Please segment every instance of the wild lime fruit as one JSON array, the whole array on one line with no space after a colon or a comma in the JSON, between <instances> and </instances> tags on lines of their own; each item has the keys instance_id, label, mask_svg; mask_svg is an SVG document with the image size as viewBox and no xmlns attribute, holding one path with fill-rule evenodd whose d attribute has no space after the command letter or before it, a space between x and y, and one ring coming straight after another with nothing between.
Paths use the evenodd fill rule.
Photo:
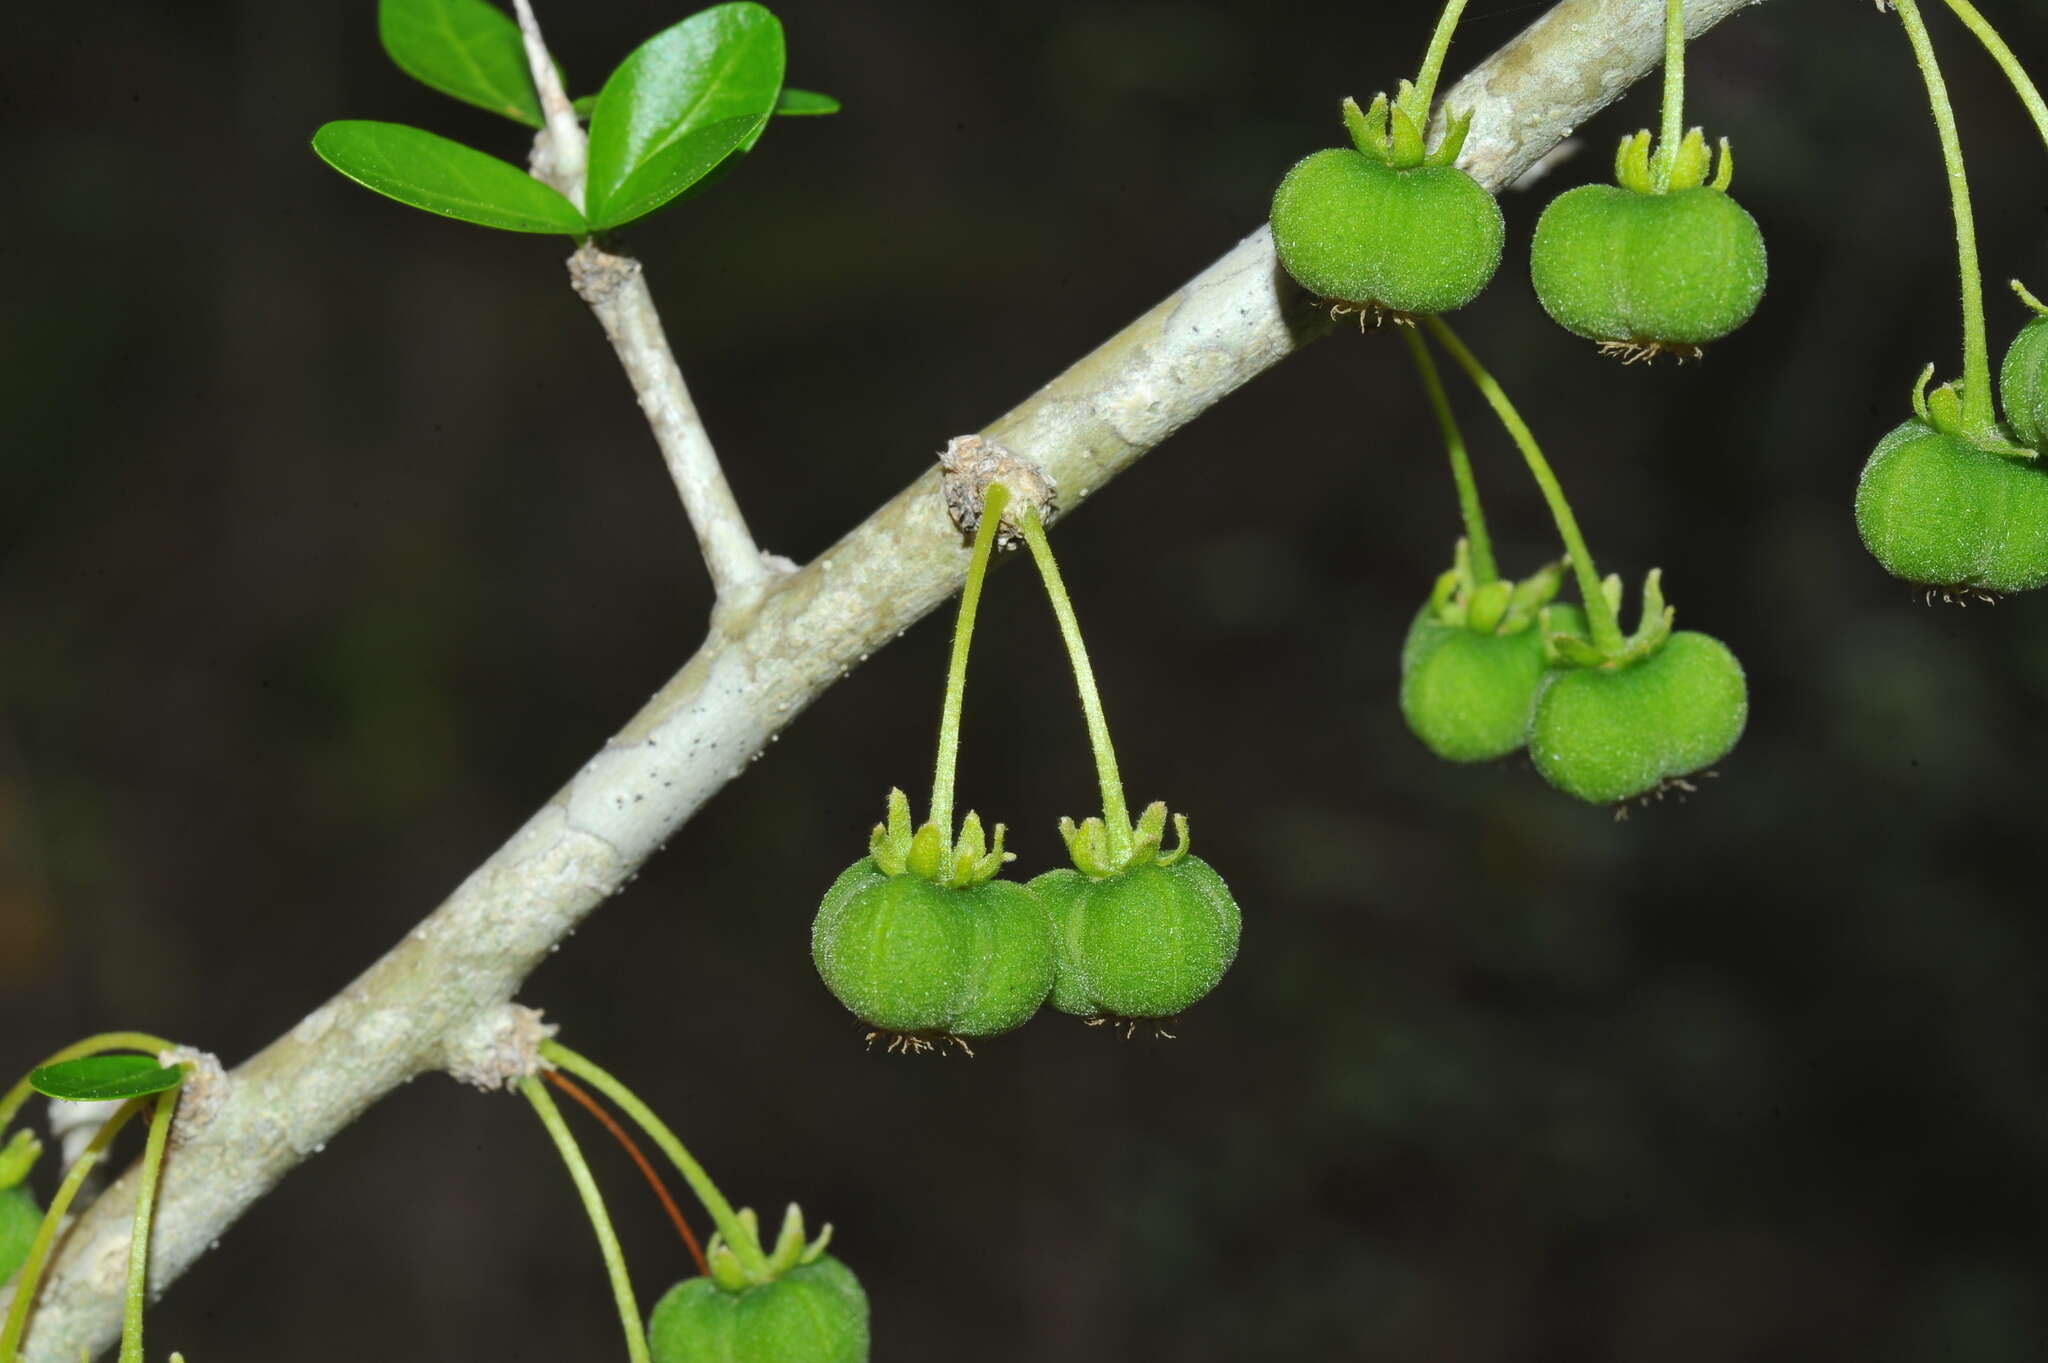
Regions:
<instances>
[{"instance_id":1,"label":"wild lime fruit","mask_svg":"<svg viewBox=\"0 0 2048 1363\"><path fill-rule=\"evenodd\" d=\"M1458 763L1497 759L1523 746L1530 703L1538 680L1551 662L1548 636L1584 633L1586 620L1576 607L1550 605L1563 580L1565 564L1555 561L1519 583L1494 577L1489 555L1483 566L1476 564L1468 540L1458 541L1452 567L1438 577L1431 594L1411 626L1402 651L1400 704L1409 727L1436 755Z\"/></svg>"},{"instance_id":2,"label":"wild lime fruit","mask_svg":"<svg viewBox=\"0 0 2048 1363\"><path fill-rule=\"evenodd\" d=\"M1063 1012L1089 1018L1168 1019L1185 1010L1214 989L1236 957L1241 931L1241 912L1219 873L1188 851L1186 819L1175 816L1180 845L1171 853L1159 852L1166 819L1166 805L1156 802L1140 817L1128 849L1110 849L1102 820L1091 818L1078 827L1066 819L1060 827L1078 868L1048 871L1029 882L1052 918L1056 965L1052 1003Z\"/></svg>"},{"instance_id":3,"label":"wild lime fruit","mask_svg":"<svg viewBox=\"0 0 2048 1363\"><path fill-rule=\"evenodd\" d=\"M20 1266L26 1257L44 1216L25 1187L14 1187L0 1191L0 1283L4 1283Z\"/></svg>"},{"instance_id":4,"label":"wild lime fruit","mask_svg":"<svg viewBox=\"0 0 2048 1363\"><path fill-rule=\"evenodd\" d=\"M1725 756L1741 736L1747 717L1747 690L1742 667L1725 645L1705 634L1678 630L1640 659L1600 666L1555 668L1542 678L1531 712L1527 746L1539 773L1557 789L1591 803L1612 803L1655 792L1667 782L1702 770Z\"/></svg>"},{"instance_id":5,"label":"wild lime fruit","mask_svg":"<svg viewBox=\"0 0 2048 1363\"><path fill-rule=\"evenodd\" d=\"M1997 593L2028 590L2048 583L2048 473L2037 460L2000 454L1916 419L1895 428L1880 441L1861 473L1855 501L1856 521L1866 547L1893 576L1938 590Z\"/></svg>"},{"instance_id":6,"label":"wild lime fruit","mask_svg":"<svg viewBox=\"0 0 2048 1363\"><path fill-rule=\"evenodd\" d=\"M907 798L897 789L889 794L887 820L870 835L870 854L844 871L825 894L813 923L812 956L825 985L847 1008L879 1031L906 1037L984 1037L1011 1031L1029 1019L1046 998L1053 979L1053 947L1045 908L1025 885L993 878L1011 855L1003 850L1001 824L989 843L977 815L969 813L950 847L931 822L912 833Z\"/></svg>"},{"instance_id":7,"label":"wild lime fruit","mask_svg":"<svg viewBox=\"0 0 2048 1363\"><path fill-rule=\"evenodd\" d=\"M992 880L972 887L944 887L910 874L887 876L868 858L845 871L826 895L813 925L814 960L827 987L850 1011L885 1032L979 1037L997 1035L1023 1025L1044 1001L1052 982L1052 955L1045 910L1030 890L1015 882Z\"/></svg>"},{"instance_id":8,"label":"wild lime fruit","mask_svg":"<svg viewBox=\"0 0 2048 1363\"><path fill-rule=\"evenodd\" d=\"M1352 149L1330 149L1307 156L1290 170L1275 193L1270 217L1277 254L1285 270L1311 294L1360 309L1379 308L1402 314L1441 314L1466 305L1486 286L1498 268L1504 241L1504 220L1495 199L1467 173L1450 165L1398 169Z\"/></svg>"},{"instance_id":9,"label":"wild lime fruit","mask_svg":"<svg viewBox=\"0 0 2048 1363\"><path fill-rule=\"evenodd\" d=\"M1541 303L1552 318L1574 334L1618 348L1689 351L1728 335L1754 314L1766 286L1767 269L1764 239L1754 219L1722 190L1704 185L1660 194L1641 193L1611 185L1587 185L1567 192L1552 202L1539 219L1531 251L1531 278Z\"/></svg>"},{"instance_id":10,"label":"wild lime fruit","mask_svg":"<svg viewBox=\"0 0 2048 1363\"><path fill-rule=\"evenodd\" d=\"M2000 375L2000 396L2009 425L2021 444L2037 451L2048 448L2048 316L2037 316L2020 331L2006 352Z\"/></svg>"},{"instance_id":11,"label":"wild lime fruit","mask_svg":"<svg viewBox=\"0 0 2048 1363\"><path fill-rule=\"evenodd\" d=\"M867 1363L870 1350L868 1302L852 1271L828 1254L787 1271L772 1281L731 1290L702 1275L678 1283L659 1299L648 1321L647 1340L654 1363Z\"/></svg>"}]
</instances>

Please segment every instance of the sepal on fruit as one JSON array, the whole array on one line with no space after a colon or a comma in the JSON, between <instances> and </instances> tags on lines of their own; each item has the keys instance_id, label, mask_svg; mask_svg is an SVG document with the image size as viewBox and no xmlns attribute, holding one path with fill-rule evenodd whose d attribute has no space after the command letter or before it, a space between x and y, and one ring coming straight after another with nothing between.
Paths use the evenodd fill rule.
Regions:
<instances>
[{"instance_id":1,"label":"sepal on fruit","mask_svg":"<svg viewBox=\"0 0 2048 1363\"><path fill-rule=\"evenodd\" d=\"M869 853L878 868L888 875L910 874L952 889L982 884L994 877L1015 854L1004 850L1005 825L996 823L991 840L975 812L970 811L963 820L958 836L948 848L945 831L930 821L913 831L907 796L893 787L888 796L885 821L875 826L869 838Z\"/></svg>"},{"instance_id":2,"label":"sepal on fruit","mask_svg":"<svg viewBox=\"0 0 2048 1363\"><path fill-rule=\"evenodd\" d=\"M1068 816L1060 818L1058 829L1076 869L1093 879L1104 879L1144 863L1169 868L1189 853L1188 825L1184 814L1171 815L1178 841L1172 852L1160 852L1169 813L1164 801L1156 801L1147 806L1132 829L1128 846L1122 846L1101 817L1093 815L1078 824Z\"/></svg>"},{"instance_id":3,"label":"sepal on fruit","mask_svg":"<svg viewBox=\"0 0 2048 1363\"><path fill-rule=\"evenodd\" d=\"M1544 565L1529 577L1513 582L1504 579L1478 585L1472 568L1469 544L1462 536L1455 547L1453 566L1438 577L1432 591L1428 609L1441 624L1470 629L1473 633L1507 635L1519 633L1537 622L1540 612L1557 596L1568 562L1562 559Z\"/></svg>"},{"instance_id":4,"label":"sepal on fruit","mask_svg":"<svg viewBox=\"0 0 2048 1363\"><path fill-rule=\"evenodd\" d=\"M753 1255L765 1265L761 1270L749 1272L741 1255L727 1242L721 1232L713 1232L706 1246L706 1259L712 1280L725 1291L735 1292L772 1282L799 1266L814 1263L823 1255L834 1230L828 1222L815 1239L807 1239L804 1219L798 1203L788 1204L773 1251L762 1252L758 1216L752 1208L741 1208L735 1213L743 1234L752 1240Z\"/></svg>"},{"instance_id":5,"label":"sepal on fruit","mask_svg":"<svg viewBox=\"0 0 2048 1363\"><path fill-rule=\"evenodd\" d=\"M1410 80L1402 80L1392 101L1384 92L1377 94L1368 108L1362 110L1353 97L1343 100L1343 121L1356 149L1395 170L1453 165L1468 139L1472 121L1471 110L1446 114L1445 130L1434 150L1426 146L1429 110L1421 104L1420 93Z\"/></svg>"},{"instance_id":6,"label":"sepal on fruit","mask_svg":"<svg viewBox=\"0 0 2048 1363\"><path fill-rule=\"evenodd\" d=\"M1543 628L1544 655L1552 665L1573 668L1622 667L1649 657L1671 635L1675 618L1675 608L1666 604L1661 588L1661 568L1646 574L1638 627L1617 652L1608 653L1587 640L1568 633L1552 633L1546 618ZM1624 591L1618 574L1610 574L1600 585L1610 610L1618 615Z\"/></svg>"},{"instance_id":7,"label":"sepal on fruit","mask_svg":"<svg viewBox=\"0 0 2048 1363\"><path fill-rule=\"evenodd\" d=\"M1685 134L1678 147L1668 154L1668 167L1662 164L1666 151L1648 129L1622 139L1617 152L1615 171L1617 185L1638 194L1660 194L1707 186L1725 193L1732 183L1733 165L1732 148L1726 138L1720 139L1718 169L1702 128L1694 127Z\"/></svg>"},{"instance_id":8,"label":"sepal on fruit","mask_svg":"<svg viewBox=\"0 0 2048 1363\"><path fill-rule=\"evenodd\" d=\"M1930 388L1936 367L1930 363L1923 369L1912 390L1912 408L1918 420L1941 434L1961 439L1988 453L2030 462L2038 457L2036 451L2009 438L2009 433L1997 425L1975 426L1967 418L1963 383L1958 380Z\"/></svg>"}]
</instances>

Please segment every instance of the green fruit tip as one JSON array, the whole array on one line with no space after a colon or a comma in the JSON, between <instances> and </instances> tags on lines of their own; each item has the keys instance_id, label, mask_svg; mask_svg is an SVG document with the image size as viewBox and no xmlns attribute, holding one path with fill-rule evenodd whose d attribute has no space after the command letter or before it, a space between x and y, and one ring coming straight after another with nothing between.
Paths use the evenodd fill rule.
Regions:
<instances>
[{"instance_id":1,"label":"green fruit tip","mask_svg":"<svg viewBox=\"0 0 2048 1363\"><path fill-rule=\"evenodd\" d=\"M1369 108L1362 111L1354 98L1346 97L1342 104L1342 118L1355 149L1396 170L1454 165L1469 136L1473 116L1470 110L1446 114L1445 130L1433 150L1425 144L1430 112L1421 106L1420 94L1411 81L1402 80L1392 101L1384 92L1377 94Z\"/></svg>"},{"instance_id":2,"label":"green fruit tip","mask_svg":"<svg viewBox=\"0 0 2048 1363\"><path fill-rule=\"evenodd\" d=\"M995 824L992 837L985 832L977 813L970 810L962 821L958 837L948 842L946 832L930 821L913 830L907 797L900 788L892 788L888 795L886 819L871 830L868 852L885 875L910 874L948 888L962 888L988 882L1016 855L1004 849L1005 824Z\"/></svg>"},{"instance_id":3,"label":"green fruit tip","mask_svg":"<svg viewBox=\"0 0 2048 1363\"><path fill-rule=\"evenodd\" d=\"M1183 859L1190 850L1187 818L1181 814L1171 815L1178 842L1172 852L1161 852L1169 811L1164 801L1156 801L1147 806L1132 829L1129 849L1118 849L1103 819L1093 815L1077 825L1073 819L1062 816L1057 827L1076 869L1093 879L1104 879L1145 863L1168 868Z\"/></svg>"},{"instance_id":4,"label":"green fruit tip","mask_svg":"<svg viewBox=\"0 0 2048 1363\"><path fill-rule=\"evenodd\" d=\"M1615 167L1616 182L1623 188L1639 194L1661 194L1706 186L1725 193L1732 182L1733 166L1732 148L1727 138L1720 139L1718 169L1702 128L1690 128L1675 151L1659 145L1655 136L1646 129L1620 140Z\"/></svg>"},{"instance_id":5,"label":"green fruit tip","mask_svg":"<svg viewBox=\"0 0 2048 1363\"><path fill-rule=\"evenodd\" d=\"M712 1234L706 1248L706 1259L713 1281L724 1291L737 1292L772 1282L799 1266L817 1262L832 1239L833 1226L827 1222L815 1239L807 1239L803 1215L798 1204L789 1204L773 1251L760 1253L758 1218L752 1208L742 1208L736 1213L744 1234L752 1237L762 1268L751 1273L720 1231Z\"/></svg>"},{"instance_id":6,"label":"green fruit tip","mask_svg":"<svg viewBox=\"0 0 2048 1363\"><path fill-rule=\"evenodd\" d=\"M1484 584L1475 582L1468 541L1461 537L1455 546L1453 566L1438 577L1430 596L1429 609L1441 624L1469 629L1477 634L1514 635L1536 624L1541 611L1555 598L1563 582L1568 560L1555 560L1519 582L1500 580Z\"/></svg>"},{"instance_id":7,"label":"green fruit tip","mask_svg":"<svg viewBox=\"0 0 2048 1363\"><path fill-rule=\"evenodd\" d=\"M1661 568L1653 568L1645 577L1638 630L1623 641L1620 651L1609 654L1578 635L1552 631L1546 607L1540 624L1547 663L1554 667L1618 670L1650 657L1671 636L1676 608L1666 604L1661 588ZM1601 591L1611 612L1618 616L1623 602L1623 584L1618 574L1610 574L1601 582Z\"/></svg>"},{"instance_id":8,"label":"green fruit tip","mask_svg":"<svg viewBox=\"0 0 2048 1363\"><path fill-rule=\"evenodd\" d=\"M2010 438L2010 432L1996 424L1977 426L1968 422L1963 382L1957 380L1929 388L1936 370L1930 362L1921 372L1912 389L1911 402L1915 419L1936 432L1963 440L1987 453L2030 463L2038 459L2038 452Z\"/></svg>"}]
</instances>

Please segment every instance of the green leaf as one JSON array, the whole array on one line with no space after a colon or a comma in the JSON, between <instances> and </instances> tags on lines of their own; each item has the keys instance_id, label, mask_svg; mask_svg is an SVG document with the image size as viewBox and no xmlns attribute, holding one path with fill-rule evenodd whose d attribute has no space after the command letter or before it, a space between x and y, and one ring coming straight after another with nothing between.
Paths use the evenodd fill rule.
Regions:
<instances>
[{"instance_id":1,"label":"green leaf","mask_svg":"<svg viewBox=\"0 0 2048 1363\"><path fill-rule=\"evenodd\" d=\"M542 127L543 117L520 32L510 15L485 0L378 0L379 38L392 61L405 73L437 91L532 127Z\"/></svg>"},{"instance_id":2,"label":"green leaf","mask_svg":"<svg viewBox=\"0 0 2048 1363\"><path fill-rule=\"evenodd\" d=\"M603 220L592 220L594 228L611 229L647 215L682 193L698 185L758 136L763 119L743 117L730 119L690 132L645 164L617 189L603 210Z\"/></svg>"},{"instance_id":3,"label":"green leaf","mask_svg":"<svg viewBox=\"0 0 2048 1363\"><path fill-rule=\"evenodd\" d=\"M429 132L403 125L360 120L331 122L318 129L312 140L313 150L337 171L380 194L431 212L502 230L582 235L590 226L566 197L507 162Z\"/></svg>"},{"instance_id":4,"label":"green leaf","mask_svg":"<svg viewBox=\"0 0 2048 1363\"><path fill-rule=\"evenodd\" d=\"M78 1101L100 1101L144 1096L175 1088L184 1081L182 1067L160 1065L153 1057L130 1054L108 1054L80 1058L33 1070L28 1078L32 1088L48 1097Z\"/></svg>"},{"instance_id":5,"label":"green leaf","mask_svg":"<svg viewBox=\"0 0 2048 1363\"><path fill-rule=\"evenodd\" d=\"M788 87L784 87L780 92L773 112L780 116L809 116L833 114L839 112L842 106L836 98L821 93Z\"/></svg>"},{"instance_id":6,"label":"green leaf","mask_svg":"<svg viewBox=\"0 0 2048 1363\"><path fill-rule=\"evenodd\" d=\"M586 201L593 226L613 228L653 210L685 189L750 140L774 110L784 71L784 45L780 23L764 6L744 1L710 7L649 39L625 59L606 82L591 116Z\"/></svg>"}]
</instances>

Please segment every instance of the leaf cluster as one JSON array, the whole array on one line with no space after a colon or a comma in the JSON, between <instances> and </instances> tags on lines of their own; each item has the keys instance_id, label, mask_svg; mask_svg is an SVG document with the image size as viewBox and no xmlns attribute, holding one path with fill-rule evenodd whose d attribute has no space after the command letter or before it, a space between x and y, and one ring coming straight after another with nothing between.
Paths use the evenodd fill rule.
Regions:
<instances>
[{"instance_id":1,"label":"leaf cluster","mask_svg":"<svg viewBox=\"0 0 2048 1363\"><path fill-rule=\"evenodd\" d=\"M757 143L772 116L828 114L840 107L831 97L783 87L785 55L782 25L771 11L749 0L700 10L642 43L609 74L598 93L573 101L573 112L588 123L588 160L579 202L512 163L421 128L369 119L325 123L312 137L313 150L333 168L371 190L423 210L502 230L589 236L642 218L696 187ZM399 68L432 89L552 136L521 32L510 16L486 0L379 0L379 34L386 52Z\"/></svg>"}]
</instances>

